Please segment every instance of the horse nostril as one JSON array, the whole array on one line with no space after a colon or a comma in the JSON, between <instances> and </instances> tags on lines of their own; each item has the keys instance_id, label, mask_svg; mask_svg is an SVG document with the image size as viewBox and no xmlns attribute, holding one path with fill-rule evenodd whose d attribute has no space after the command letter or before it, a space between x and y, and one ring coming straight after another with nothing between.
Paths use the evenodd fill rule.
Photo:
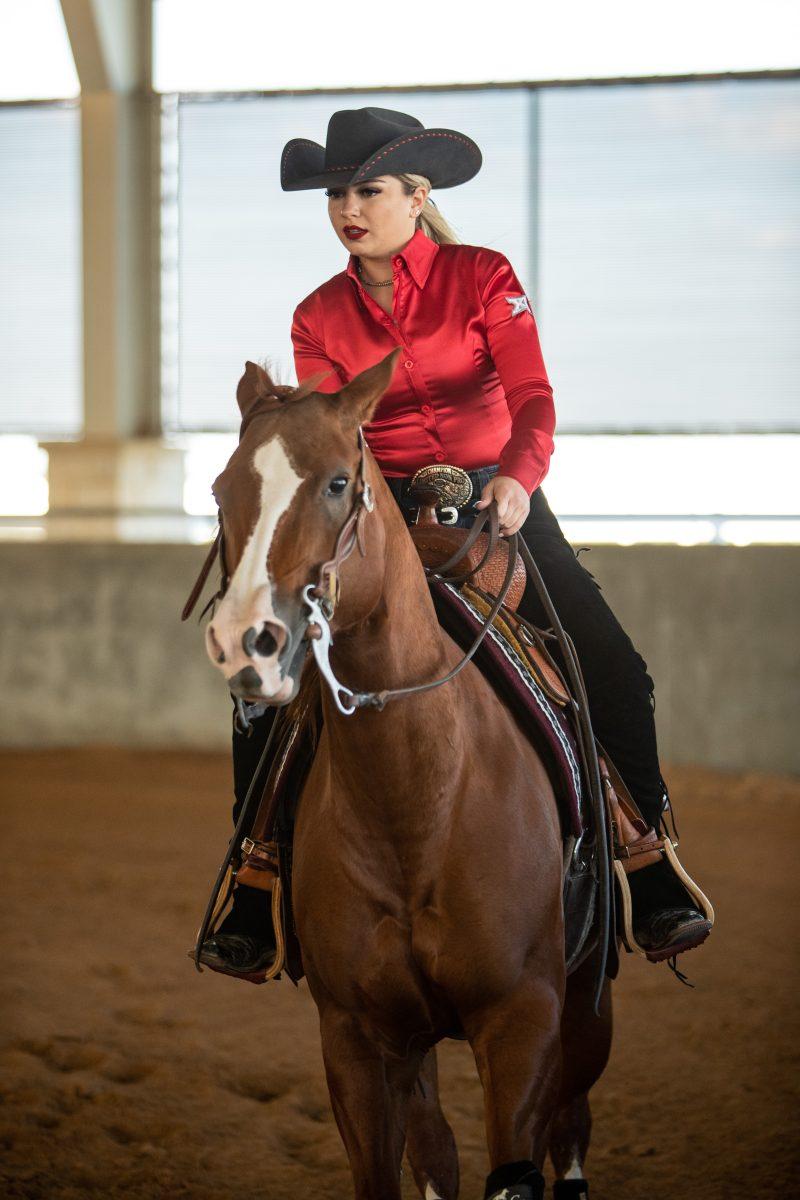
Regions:
<instances>
[{"instance_id":1,"label":"horse nostril","mask_svg":"<svg viewBox=\"0 0 800 1200\"><path fill-rule=\"evenodd\" d=\"M213 626L209 626L209 638L211 646L215 659L218 664L222 664L226 662L225 654L215 634Z\"/></svg>"},{"instance_id":2,"label":"horse nostril","mask_svg":"<svg viewBox=\"0 0 800 1200\"><path fill-rule=\"evenodd\" d=\"M255 648L258 654L263 657L268 657L276 653L278 647L278 643L274 635L266 624L263 628L255 641Z\"/></svg>"},{"instance_id":3,"label":"horse nostril","mask_svg":"<svg viewBox=\"0 0 800 1200\"><path fill-rule=\"evenodd\" d=\"M257 655L264 658L271 657L280 651L285 641L285 634L280 625L265 621L261 629L257 634L255 627L249 627L242 636L242 647L246 655L251 658Z\"/></svg>"}]
</instances>

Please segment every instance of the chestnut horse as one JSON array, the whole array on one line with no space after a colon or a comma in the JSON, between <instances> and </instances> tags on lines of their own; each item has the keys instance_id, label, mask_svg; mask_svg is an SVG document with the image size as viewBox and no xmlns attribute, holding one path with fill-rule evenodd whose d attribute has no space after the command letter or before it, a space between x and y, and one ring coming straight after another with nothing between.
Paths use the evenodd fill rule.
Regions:
<instances>
[{"instance_id":1,"label":"chestnut horse","mask_svg":"<svg viewBox=\"0 0 800 1200\"><path fill-rule=\"evenodd\" d=\"M404 1147L422 1196L455 1200L459 1186L455 1140L438 1102L435 1044L447 1036L464 1036L472 1048L483 1089L490 1168L485 1197L541 1197L543 1160L549 1148L562 1195L579 1196L590 1125L587 1092L607 1063L611 1027L608 983L596 1013L591 962L565 979L561 827L554 792L539 756L472 662L446 685L347 715L323 685L324 728L298 806L294 839L293 903L304 968L319 1013L323 1056L333 1110L347 1152L358 1200L399 1200ZM358 545L342 565L332 620L332 664L336 677L359 691L401 688L439 679L461 660L461 653L438 624L423 569L399 508L360 436L389 383L399 349L332 395L312 391L320 376L297 389L275 386L264 370L249 362L237 396L244 419L240 444L214 485L224 531L227 587L207 630L207 649L235 696L284 705L295 696L308 643L309 619L303 591L316 579L368 485L371 491L358 524Z\"/></svg>"}]
</instances>

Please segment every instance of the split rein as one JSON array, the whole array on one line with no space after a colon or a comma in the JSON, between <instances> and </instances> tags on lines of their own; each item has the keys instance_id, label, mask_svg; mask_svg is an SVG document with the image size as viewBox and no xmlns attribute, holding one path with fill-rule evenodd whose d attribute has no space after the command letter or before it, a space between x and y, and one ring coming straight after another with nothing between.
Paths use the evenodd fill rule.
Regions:
<instances>
[{"instance_id":1,"label":"split rein","mask_svg":"<svg viewBox=\"0 0 800 1200\"><path fill-rule=\"evenodd\" d=\"M317 581L303 587L303 601L308 610L304 639L309 641L321 676L327 684L337 709L345 715L351 715L360 708L372 708L379 711L391 700L422 693L450 682L474 657L504 603L513 579L519 541L517 533L508 537L508 563L502 586L478 634L464 657L445 675L435 680L407 687L371 692L354 691L336 679L330 660L333 637L330 625L340 593L340 568L357 546L362 556L366 553L363 527L366 517L374 510L374 497L366 474L366 442L359 427L360 467L360 485L352 508L338 535L332 557L320 567ZM499 540L499 520L496 501L478 514L463 543L453 555L436 568L424 568L429 580L455 584L463 582L478 572L490 558ZM220 558L222 573L221 586L201 612L200 619L225 593L229 581L224 554L224 536L221 514L218 532L182 612L181 619L186 620L194 609L216 558ZM474 544L488 521L489 527L488 544L484 555L475 567L460 575L447 575L462 560Z\"/></svg>"}]
</instances>

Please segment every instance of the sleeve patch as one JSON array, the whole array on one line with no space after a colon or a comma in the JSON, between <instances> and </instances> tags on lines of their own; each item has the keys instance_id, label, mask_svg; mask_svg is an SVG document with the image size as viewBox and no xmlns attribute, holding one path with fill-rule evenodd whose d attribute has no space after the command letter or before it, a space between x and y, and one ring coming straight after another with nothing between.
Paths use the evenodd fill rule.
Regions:
<instances>
[{"instance_id":1,"label":"sleeve patch","mask_svg":"<svg viewBox=\"0 0 800 1200\"><path fill-rule=\"evenodd\" d=\"M512 317L519 315L526 311L532 315L532 311L528 299L526 295L523 294L518 296L506 296L505 299L512 309L511 314Z\"/></svg>"}]
</instances>

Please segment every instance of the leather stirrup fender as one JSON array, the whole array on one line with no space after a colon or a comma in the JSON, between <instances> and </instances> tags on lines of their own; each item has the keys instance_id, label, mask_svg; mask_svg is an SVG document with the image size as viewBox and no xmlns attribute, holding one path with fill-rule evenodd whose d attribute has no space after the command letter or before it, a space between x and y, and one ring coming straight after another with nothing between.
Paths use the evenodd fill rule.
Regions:
<instances>
[{"instance_id":1,"label":"leather stirrup fender","mask_svg":"<svg viewBox=\"0 0 800 1200\"><path fill-rule=\"evenodd\" d=\"M648 825L616 770L616 786L605 758L601 754L598 760L608 809L613 841L614 861L621 861L626 875L658 861L664 849L665 839L658 836L657 831Z\"/></svg>"}]
</instances>

